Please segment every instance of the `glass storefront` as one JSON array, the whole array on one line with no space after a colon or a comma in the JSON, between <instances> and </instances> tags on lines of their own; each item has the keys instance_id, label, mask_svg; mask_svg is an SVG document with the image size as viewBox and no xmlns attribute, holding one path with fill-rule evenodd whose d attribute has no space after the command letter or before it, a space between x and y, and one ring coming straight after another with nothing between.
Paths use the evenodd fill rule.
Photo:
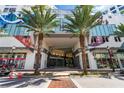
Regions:
<instances>
[{"instance_id":1,"label":"glass storefront","mask_svg":"<svg viewBox=\"0 0 124 93\"><path fill-rule=\"evenodd\" d=\"M111 60L109 56L107 53L97 53L96 55L95 53L95 58L97 62L97 65L98 69L108 69L112 68L112 64L115 68L119 68L119 64L117 59L115 55L117 54L114 54L114 58L113 56Z\"/></svg>"},{"instance_id":2,"label":"glass storefront","mask_svg":"<svg viewBox=\"0 0 124 93\"><path fill-rule=\"evenodd\" d=\"M24 53L12 53L14 54L6 53L0 53L0 65L5 64L12 64L16 65L16 69L24 69L25 62L26 60L26 54Z\"/></svg>"},{"instance_id":3,"label":"glass storefront","mask_svg":"<svg viewBox=\"0 0 124 93\"><path fill-rule=\"evenodd\" d=\"M73 55L71 49L70 50L68 49L52 49L50 53L48 58L47 67L75 67L76 66L74 62ZM70 51L67 51L68 50Z\"/></svg>"},{"instance_id":4,"label":"glass storefront","mask_svg":"<svg viewBox=\"0 0 124 93\"><path fill-rule=\"evenodd\" d=\"M120 60L122 66L124 69L124 53L123 52L119 52L121 53L118 53L118 56Z\"/></svg>"},{"instance_id":5,"label":"glass storefront","mask_svg":"<svg viewBox=\"0 0 124 93\"><path fill-rule=\"evenodd\" d=\"M121 64L124 69L124 59L119 60L121 61Z\"/></svg>"}]
</instances>

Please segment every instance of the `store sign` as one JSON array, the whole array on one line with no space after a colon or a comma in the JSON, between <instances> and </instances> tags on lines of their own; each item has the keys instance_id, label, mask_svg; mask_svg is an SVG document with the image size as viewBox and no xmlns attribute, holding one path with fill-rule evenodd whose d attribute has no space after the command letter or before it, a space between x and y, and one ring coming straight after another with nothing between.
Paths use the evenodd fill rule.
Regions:
<instances>
[{"instance_id":1,"label":"store sign","mask_svg":"<svg viewBox=\"0 0 124 93\"><path fill-rule=\"evenodd\" d=\"M92 46L97 46L103 43L103 38L100 36L98 36L95 38L96 42L93 42L89 45Z\"/></svg>"},{"instance_id":2,"label":"store sign","mask_svg":"<svg viewBox=\"0 0 124 93\"><path fill-rule=\"evenodd\" d=\"M100 44L103 43L103 38L99 36L97 36L96 39L96 43Z\"/></svg>"},{"instance_id":3,"label":"store sign","mask_svg":"<svg viewBox=\"0 0 124 93\"><path fill-rule=\"evenodd\" d=\"M31 38L28 36L16 36L14 37L26 46L26 47L31 48L32 48Z\"/></svg>"}]
</instances>

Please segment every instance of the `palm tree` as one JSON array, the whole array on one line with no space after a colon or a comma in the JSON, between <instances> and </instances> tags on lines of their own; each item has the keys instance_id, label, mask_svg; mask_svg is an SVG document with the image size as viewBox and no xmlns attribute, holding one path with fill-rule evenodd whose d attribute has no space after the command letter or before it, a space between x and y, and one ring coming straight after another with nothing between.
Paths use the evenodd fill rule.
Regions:
<instances>
[{"instance_id":1,"label":"palm tree","mask_svg":"<svg viewBox=\"0 0 124 93\"><path fill-rule=\"evenodd\" d=\"M35 61L35 66L34 64L35 72L33 73L38 74L39 74L39 67L41 60L41 56L42 56L40 52L41 50L43 38L44 34L47 34L53 32L52 30L57 26L57 20L55 20L57 15L52 12L51 10L52 9L48 7L43 5L39 5L41 6L33 6L29 9L31 10L22 9L21 13L23 17L22 18L24 22L24 24L21 24L20 27L24 27L28 28L28 31L32 31L34 32L33 36L34 34L34 47L37 53L36 52Z\"/></svg>"},{"instance_id":2,"label":"palm tree","mask_svg":"<svg viewBox=\"0 0 124 93\"><path fill-rule=\"evenodd\" d=\"M117 26L117 31L114 33L119 36L124 36L124 24L121 23L121 24Z\"/></svg>"},{"instance_id":3,"label":"palm tree","mask_svg":"<svg viewBox=\"0 0 124 93\"><path fill-rule=\"evenodd\" d=\"M87 67L86 56L86 52L85 54L86 50L86 39L88 42L89 33L90 29L96 26L97 25L101 24L101 13L99 12L97 12L93 14L91 14L92 12L92 10L94 7L90 5L80 5L82 6L77 6L73 12L72 10L72 16L68 15L65 16L65 18L70 22L66 22L65 29L68 31L72 32L76 35L79 35L80 42L80 46L82 49L82 58L83 64L84 74L87 74Z\"/></svg>"}]
</instances>

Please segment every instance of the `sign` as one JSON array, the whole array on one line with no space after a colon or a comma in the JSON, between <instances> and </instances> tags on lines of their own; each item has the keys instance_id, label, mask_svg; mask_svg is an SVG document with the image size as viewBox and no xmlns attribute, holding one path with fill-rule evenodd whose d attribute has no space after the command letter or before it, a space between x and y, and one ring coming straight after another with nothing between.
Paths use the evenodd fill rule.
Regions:
<instances>
[{"instance_id":1,"label":"sign","mask_svg":"<svg viewBox=\"0 0 124 93\"><path fill-rule=\"evenodd\" d=\"M27 47L30 48L32 48L32 45L30 36L16 36L14 37Z\"/></svg>"},{"instance_id":2,"label":"sign","mask_svg":"<svg viewBox=\"0 0 124 93\"><path fill-rule=\"evenodd\" d=\"M91 46L97 46L103 43L103 39L102 36L98 36L94 38L96 40L89 45Z\"/></svg>"},{"instance_id":3,"label":"sign","mask_svg":"<svg viewBox=\"0 0 124 93\"><path fill-rule=\"evenodd\" d=\"M100 44L103 43L103 38L99 36L97 36L96 39L96 43Z\"/></svg>"}]
</instances>

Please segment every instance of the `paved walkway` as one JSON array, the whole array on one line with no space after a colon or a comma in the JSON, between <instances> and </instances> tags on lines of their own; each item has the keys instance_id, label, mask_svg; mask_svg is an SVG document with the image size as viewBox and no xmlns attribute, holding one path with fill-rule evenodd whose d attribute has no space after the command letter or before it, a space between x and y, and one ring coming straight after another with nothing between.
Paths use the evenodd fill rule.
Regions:
<instances>
[{"instance_id":1,"label":"paved walkway","mask_svg":"<svg viewBox=\"0 0 124 93\"><path fill-rule=\"evenodd\" d=\"M71 79L76 82L81 86L79 87L86 88L124 88L124 80L120 79L121 77L119 79L114 77L110 78L112 79L107 78L103 78L93 77L72 77Z\"/></svg>"},{"instance_id":2,"label":"paved walkway","mask_svg":"<svg viewBox=\"0 0 124 93\"><path fill-rule=\"evenodd\" d=\"M49 84L48 88L77 88L75 84L74 84L70 78L59 78L57 79L52 79L51 83Z\"/></svg>"}]
</instances>

